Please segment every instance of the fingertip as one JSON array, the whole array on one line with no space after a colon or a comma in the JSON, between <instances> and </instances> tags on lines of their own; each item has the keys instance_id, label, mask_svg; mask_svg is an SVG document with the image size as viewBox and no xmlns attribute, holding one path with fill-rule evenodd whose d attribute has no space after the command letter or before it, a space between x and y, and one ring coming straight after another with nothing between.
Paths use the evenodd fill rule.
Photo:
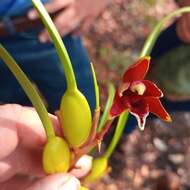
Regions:
<instances>
[{"instance_id":1,"label":"fingertip","mask_svg":"<svg viewBox=\"0 0 190 190\"><path fill-rule=\"evenodd\" d=\"M38 16L37 12L36 11L32 9L32 10L29 11L27 15L30 20L35 20Z\"/></svg>"},{"instance_id":2,"label":"fingertip","mask_svg":"<svg viewBox=\"0 0 190 190\"><path fill-rule=\"evenodd\" d=\"M75 166L77 167L70 172L70 173L78 178L81 178L88 174L92 167L92 162L93 158L92 157L88 155L85 155L81 157L77 162Z\"/></svg>"},{"instance_id":3,"label":"fingertip","mask_svg":"<svg viewBox=\"0 0 190 190\"><path fill-rule=\"evenodd\" d=\"M39 41L42 43L47 43L49 40L49 38L47 34L45 33L47 32L42 32L39 36Z\"/></svg>"},{"instance_id":4,"label":"fingertip","mask_svg":"<svg viewBox=\"0 0 190 190\"><path fill-rule=\"evenodd\" d=\"M69 175L67 180L63 181L59 188L57 189L60 190L67 190L65 189L72 190L79 190L81 185L80 186L80 181L75 177L71 175Z\"/></svg>"},{"instance_id":5,"label":"fingertip","mask_svg":"<svg viewBox=\"0 0 190 190\"><path fill-rule=\"evenodd\" d=\"M59 174L50 175L36 182L26 190L34 190L38 189L43 190L68 190L79 190L80 188L80 181L76 178L70 174L59 173Z\"/></svg>"}]
</instances>

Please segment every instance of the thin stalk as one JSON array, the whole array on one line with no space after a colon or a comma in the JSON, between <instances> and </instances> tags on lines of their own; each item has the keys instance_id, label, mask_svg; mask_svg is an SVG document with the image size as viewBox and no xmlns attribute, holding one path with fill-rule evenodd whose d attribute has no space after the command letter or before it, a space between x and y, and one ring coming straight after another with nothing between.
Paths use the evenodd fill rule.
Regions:
<instances>
[{"instance_id":1,"label":"thin stalk","mask_svg":"<svg viewBox=\"0 0 190 190\"><path fill-rule=\"evenodd\" d=\"M92 62L91 65L91 69L93 77L94 85L95 94L96 100L96 109L99 109L100 105L100 100L99 96L100 98L99 92L99 88L97 80L95 71Z\"/></svg>"},{"instance_id":2,"label":"thin stalk","mask_svg":"<svg viewBox=\"0 0 190 190\"><path fill-rule=\"evenodd\" d=\"M108 113L111 107L112 103L114 99L115 93L115 89L113 84L111 83L109 83L108 88L108 98L105 106L104 111L101 118L98 128L98 131L99 133L104 126L108 117Z\"/></svg>"},{"instance_id":3,"label":"thin stalk","mask_svg":"<svg viewBox=\"0 0 190 190\"><path fill-rule=\"evenodd\" d=\"M5 63L9 69L13 74L20 84L28 97L32 103L36 110L41 120L46 132L48 140L49 139L55 136L55 131L54 133L53 125L48 115L48 113L43 103L43 102L35 89L30 81L21 69L17 64L16 62L2 45L0 43L0 57Z\"/></svg>"},{"instance_id":4,"label":"thin stalk","mask_svg":"<svg viewBox=\"0 0 190 190\"><path fill-rule=\"evenodd\" d=\"M61 38L53 22L48 13L44 7L40 0L32 0L32 2L34 6L42 20L45 26L48 31L51 38L54 43L55 46L61 62L63 66L67 83L67 89L71 90L77 88L77 85L74 73L69 56Z\"/></svg>"},{"instance_id":5,"label":"thin stalk","mask_svg":"<svg viewBox=\"0 0 190 190\"><path fill-rule=\"evenodd\" d=\"M129 113L127 109L126 111L121 114L118 120L114 135L112 139L110 144L109 145L107 149L103 155L105 158L109 159L109 158L113 152L118 143L124 129L128 118Z\"/></svg>"},{"instance_id":6,"label":"thin stalk","mask_svg":"<svg viewBox=\"0 0 190 190\"><path fill-rule=\"evenodd\" d=\"M166 22L173 18L174 17L180 16L182 13L186 13L190 12L190 6L188 7L184 7L172 12L158 22L158 24L156 25L151 33L145 42L145 43L142 50L140 54L140 57L142 57L146 56L150 54L155 43L158 37L161 32L162 29Z\"/></svg>"}]
</instances>

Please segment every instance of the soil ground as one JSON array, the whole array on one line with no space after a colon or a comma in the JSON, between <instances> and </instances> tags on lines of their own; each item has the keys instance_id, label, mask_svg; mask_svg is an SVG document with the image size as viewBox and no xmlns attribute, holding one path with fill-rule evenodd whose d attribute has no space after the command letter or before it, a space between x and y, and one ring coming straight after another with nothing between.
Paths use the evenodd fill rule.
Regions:
<instances>
[{"instance_id":1,"label":"soil ground","mask_svg":"<svg viewBox=\"0 0 190 190\"><path fill-rule=\"evenodd\" d=\"M95 190L172 190L190 190L190 112L179 112L177 113L172 113L173 122L169 124L162 122L158 119L150 120L147 123L146 130L142 133L137 129L128 135L124 135L119 144L110 161L110 166L112 167L112 171L90 187ZM106 81L111 81L117 85L121 75L126 67L130 64L137 58L144 41L157 21L165 15L176 8L175 3L171 0L115 0L107 10L102 15L93 26L85 35L85 43L89 51L92 61L95 65L98 80L100 85L102 106L104 104L107 96L106 85Z\"/></svg>"}]
</instances>

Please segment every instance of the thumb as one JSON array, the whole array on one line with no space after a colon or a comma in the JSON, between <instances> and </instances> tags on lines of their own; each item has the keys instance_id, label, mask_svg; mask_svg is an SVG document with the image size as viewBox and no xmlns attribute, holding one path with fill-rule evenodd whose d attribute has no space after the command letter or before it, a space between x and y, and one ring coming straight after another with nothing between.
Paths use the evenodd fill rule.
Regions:
<instances>
[{"instance_id":1,"label":"thumb","mask_svg":"<svg viewBox=\"0 0 190 190\"><path fill-rule=\"evenodd\" d=\"M39 180L33 184L33 185L26 189L27 190L61 190L79 190L80 188L80 184L79 180L70 174L53 174L55 175L50 175L45 177L45 178Z\"/></svg>"}]
</instances>

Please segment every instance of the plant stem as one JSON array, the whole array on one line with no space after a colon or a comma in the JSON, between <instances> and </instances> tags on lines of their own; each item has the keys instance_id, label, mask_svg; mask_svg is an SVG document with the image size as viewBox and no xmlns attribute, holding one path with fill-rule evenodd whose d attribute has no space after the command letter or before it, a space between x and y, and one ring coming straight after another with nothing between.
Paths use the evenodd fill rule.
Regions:
<instances>
[{"instance_id":1,"label":"plant stem","mask_svg":"<svg viewBox=\"0 0 190 190\"><path fill-rule=\"evenodd\" d=\"M96 109L99 109L100 105L99 90L99 88L97 80L95 71L92 62L91 64L91 69L93 77L94 87L95 91L96 103Z\"/></svg>"},{"instance_id":2,"label":"plant stem","mask_svg":"<svg viewBox=\"0 0 190 190\"><path fill-rule=\"evenodd\" d=\"M99 133L104 126L108 117L108 113L112 104L112 103L114 99L115 93L115 89L113 84L111 83L109 83L108 88L108 98L105 106L104 111L99 124L98 129L98 131Z\"/></svg>"},{"instance_id":3,"label":"plant stem","mask_svg":"<svg viewBox=\"0 0 190 190\"><path fill-rule=\"evenodd\" d=\"M125 127L128 117L129 113L127 109L126 111L121 114L118 120L114 135L112 139L110 144L109 145L107 149L103 155L105 158L109 159L109 158L113 152L116 146L117 145L120 138Z\"/></svg>"},{"instance_id":4,"label":"plant stem","mask_svg":"<svg viewBox=\"0 0 190 190\"><path fill-rule=\"evenodd\" d=\"M61 38L55 26L48 13L44 7L40 0L32 0L33 4L35 8L39 14L41 18L53 41L55 46L61 62L63 66L67 83L67 89L71 90L77 88L77 85L74 73L69 56Z\"/></svg>"},{"instance_id":5,"label":"plant stem","mask_svg":"<svg viewBox=\"0 0 190 190\"><path fill-rule=\"evenodd\" d=\"M33 105L36 109L37 113L38 113L46 132L48 140L49 139L55 136L55 135L52 123L48 115L48 113L40 97L35 89L32 84L24 73L21 69L17 64L16 62L1 44L0 45L0 56L10 70L18 81L21 86L32 103Z\"/></svg>"},{"instance_id":6,"label":"plant stem","mask_svg":"<svg viewBox=\"0 0 190 190\"><path fill-rule=\"evenodd\" d=\"M177 10L172 12L158 22L158 24L156 25L151 33L145 42L145 43L142 50L140 54L140 57L142 57L146 56L150 54L155 43L163 27L166 22L174 17L179 16L183 13L187 13L190 12L190 7L184 7L182 8L181 8Z\"/></svg>"}]
</instances>

